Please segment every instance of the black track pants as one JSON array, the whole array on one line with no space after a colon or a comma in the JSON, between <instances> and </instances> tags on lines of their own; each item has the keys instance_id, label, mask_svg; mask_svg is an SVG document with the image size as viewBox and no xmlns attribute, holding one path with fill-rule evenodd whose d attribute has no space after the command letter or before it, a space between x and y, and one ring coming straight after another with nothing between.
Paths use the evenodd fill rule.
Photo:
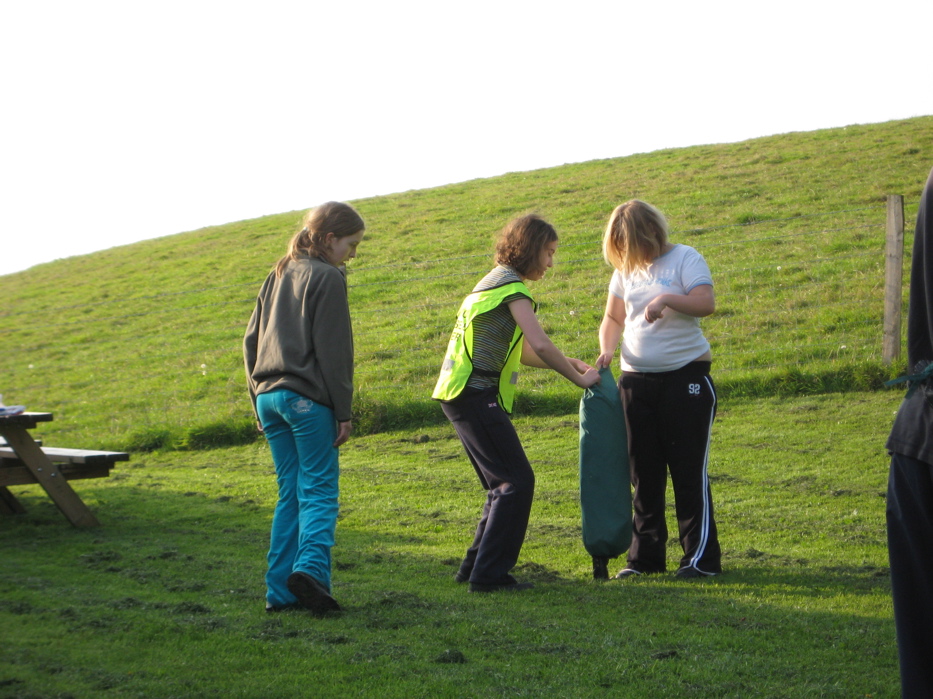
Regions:
<instances>
[{"instance_id":1,"label":"black track pants","mask_svg":"<svg viewBox=\"0 0 933 699\"><path fill-rule=\"evenodd\" d=\"M717 402L714 384L709 374L710 362L693 362L680 369L669 372L647 373L624 372L619 381L629 439L630 468L634 494L633 540L628 555L628 567L648 573L665 571L668 533L665 515L665 495L668 469L671 476L681 545L683 549L680 567L693 567L705 573L721 573L721 553L717 535L707 470L711 429L716 412Z\"/></svg>"},{"instance_id":2,"label":"black track pants","mask_svg":"<svg viewBox=\"0 0 933 699\"><path fill-rule=\"evenodd\" d=\"M535 477L509 416L498 406L496 389L463 394L453 401L441 404L458 435L487 495L472 545L468 549L460 568L460 575L474 583L487 584L507 584L513 581L510 572L516 563L525 537L533 498Z\"/></svg>"},{"instance_id":3,"label":"black track pants","mask_svg":"<svg viewBox=\"0 0 933 699\"><path fill-rule=\"evenodd\" d=\"M900 669L902 695L904 699L928 699L933 696L933 664L930 659L933 646L933 465L899 454L893 454L890 467L886 512L891 582Z\"/></svg>"}]
</instances>

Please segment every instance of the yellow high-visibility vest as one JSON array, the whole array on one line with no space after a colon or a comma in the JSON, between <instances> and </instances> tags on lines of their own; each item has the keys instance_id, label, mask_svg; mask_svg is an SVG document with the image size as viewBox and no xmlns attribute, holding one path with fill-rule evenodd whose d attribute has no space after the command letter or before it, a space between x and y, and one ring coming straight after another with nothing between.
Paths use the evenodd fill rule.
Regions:
<instances>
[{"instance_id":1,"label":"yellow high-visibility vest","mask_svg":"<svg viewBox=\"0 0 933 699\"><path fill-rule=\"evenodd\" d=\"M508 296L520 293L527 296L534 305L534 301L524 282L511 282L500 287L472 293L466 297L460 307L437 383L432 395L433 399L445 401L454 399L462 392L474 370L472 362L473 346L473 320L479 315L495 308ZM498 394L499 404L507 413L511 414L521 355L522 332L520 327L516 326L508 351L503 369L498 376Z\"/></svg>"}]
</instances>

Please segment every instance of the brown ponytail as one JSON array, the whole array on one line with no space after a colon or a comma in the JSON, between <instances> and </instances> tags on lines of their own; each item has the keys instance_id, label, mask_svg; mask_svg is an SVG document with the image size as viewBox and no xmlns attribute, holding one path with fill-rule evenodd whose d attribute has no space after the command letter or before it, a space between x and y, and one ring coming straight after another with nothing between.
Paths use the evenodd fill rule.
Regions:
<instances>
[{"instance_id":1,"label":"brown ponytail","mask_svg":"<svg viewBox=\"0 0 933 699\"><path fill-rule=\"evenodd\" d=\"M365 229L365 224L359 213L350 205L339 202L328 202L310 210L305 216L301 228L291 239L285 256L278 261L275 267L275 274L280 277L288 263L302 255L321 257L326 253L324 241L328 233L333 233L337 239L353 235Z\"/></svg>"}]
</instances>

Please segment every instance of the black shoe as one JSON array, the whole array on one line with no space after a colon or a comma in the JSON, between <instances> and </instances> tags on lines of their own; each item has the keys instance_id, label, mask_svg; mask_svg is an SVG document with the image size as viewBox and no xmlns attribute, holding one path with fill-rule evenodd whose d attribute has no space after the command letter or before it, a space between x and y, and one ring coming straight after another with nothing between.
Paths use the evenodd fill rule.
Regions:
<instances>
[{"instance_id":1,"label":"black shoe","mask_svg":"<svg viewBox=\"0 0 933 699\"><path fill-rule=\"evenodd\" d=\"M688 566L681 568L675 573L675 577L683 579L692 579L717 576L719 573L711 572L705 572L691 566Z\"/></svg>"},{"instance_id":2,"label":"black shoe","mask_svg":"<svg viewBox=\"0 0 933 699\"><path fill-rule=\"evenodd\" d=\"M296 603L292 604L280 605L272 605L267 603L264 610L268 613L274 613L292 610L302 610L305 608L301 605Z\"/></svg>"},{"instance_id":3,"label":"black shoe","mask_svg":"<svg viewBox=\"0 0 933 699\"><path fill-rule=\"evenodd\" d=\"M593 578L596 580L609 580L608 569L608 565L609 557L592 556L593 568Z\"/></svg>"},{"instance_id":4,"label":"black shoe","mask_svg":"<svg viewBox=\"0 0 933 699\"><path fill-rule=\"evenodd\" d=\"M644 573L633 568L627 567L617 573L614 577L616 579L623 579L636 576L643 575Z\"/></svg>"},{"instance_id":5,"label":"black shoe","mask_svg":"<svg viewBox=\"0 0 933 699\"><path fill-rule=\"evenodd\" d=\"M469 581L469 574L465 574L459 570L455 575L454 579L456 583L465 583Z\"/></svg>"},{"instance_id":6,"label":"black shoe","mask_svg":"<svg viewBox=\"0 0 933 699\"><path fill-rule=\"evenodd\" d=\"M514 582L499 584L492 584L470 583L470 592L488 593L491 592L504 591L515 592L534 588L534 584L529 582L522 583Z\"/></svg>"},{"instance_id":7,"label":"black shoe","mask_svg":"<svg viewBox=\"0 0 933 699\"><path fill-rule=\"evenodd\" d=\"M295 571L288 577L286 584L289 590L303 607L320 616L333 611L340 611L341 607L322 584L310 575L301 571Z\"/></svg>"}]
</instances>

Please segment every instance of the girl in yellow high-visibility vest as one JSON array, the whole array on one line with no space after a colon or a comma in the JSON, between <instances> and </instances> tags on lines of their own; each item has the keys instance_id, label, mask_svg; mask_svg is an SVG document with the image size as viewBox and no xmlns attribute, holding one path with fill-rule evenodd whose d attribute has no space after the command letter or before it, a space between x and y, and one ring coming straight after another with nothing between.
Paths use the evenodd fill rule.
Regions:
<instances>
[{"instance_id":1,"label":"girl in yellow high-visibility vest","mask_svg":"<svg viewBox=\"0 0 933 699\"><path fill-rule=\"evenodd\" d=\"M518 583L510 573L517 561L525 535L533 497L534 475L510 418L519 364L554 369L579 387L588 388L601 380L596 370L580 360L566 357L551 341L536 319L534 302L524 282L540 280L552 265L559 238L553 226L537 215L516 218L503 229L496 247L496 267L478 283L461 305L434 394L462 442L487 496L475 535L456 576L457 582L469 582L471 592L514 591L532 587L532 583Z\"/></svg>"}]
</instances>

